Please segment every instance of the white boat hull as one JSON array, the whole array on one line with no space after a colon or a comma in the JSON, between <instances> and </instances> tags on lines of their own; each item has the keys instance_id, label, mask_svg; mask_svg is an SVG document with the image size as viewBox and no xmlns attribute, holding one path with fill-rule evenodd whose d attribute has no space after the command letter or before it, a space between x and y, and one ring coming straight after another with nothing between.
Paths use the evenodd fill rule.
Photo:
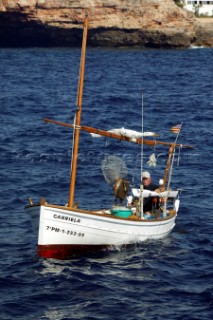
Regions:
<instances>
[{"instance_id":1,"label":"white boat hull","mask_svg":"<svg viewBox=\"0 0 213 320\"><path fill-rule=\"evenodd\" d=\"M34 229L38 234L38 255L47 258L67 259L74 255L96 250L112 246L118 246L137 243L150 239L160 239L167 236L173 228L175 224L176 214L172 214L168 217L163 219L143 220L136 219L133 217L129 219L116 218L109 214L79 210L67 209L69 208L50 205L33 205L26 208L26 209L31 218Z\"/></svg>"}]
</instances>

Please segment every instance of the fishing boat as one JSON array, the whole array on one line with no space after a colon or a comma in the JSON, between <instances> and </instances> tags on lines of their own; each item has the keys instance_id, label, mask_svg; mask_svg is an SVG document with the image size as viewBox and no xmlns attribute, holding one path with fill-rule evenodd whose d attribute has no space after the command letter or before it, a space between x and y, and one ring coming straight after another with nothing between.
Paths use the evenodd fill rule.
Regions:
<instances>
[{"instance_id":1,"label":"fishing boat","mask_svg":"<svg viewBox=\"0 0 213 320\"><path fill-rule=\"evenodd\" d=\"M45 122L67 127L73 130L73 144L71 172L68 203L64 205L50 204L47 200L43 198L36 204L30 197L26 210L31 219L32 225L38 237L37 250L38 256L45 258L68 259L78 255L82 255L99 250L120 246L140 243L148 239L160 239L166 237L174 228L180 201L180 190L171 190L171 174L176 147L192 147L190 146L176 143L180 128L177 129L175 142L158 141L154 133L137 132L133 130L122 129L112 129L107 131L87 126L81 125L82 103L86 50L88 27L88 17L85 17L83 29L83 33L82 48L76 112L73 123L66 123L55 120L44 118ZM137 144L140 146L145 145L152 147L158 145L165 146L168 150L168 157L162 179L158 189L153 191L145 190L142 185L138 188L131 189L130 184L125 174L121 174L126 170L117 170L115 166L120 166L117 157L110 157L102 163L103 172L108 172L110 176L113 184L112 206L106 209L88 210L79 208L75 201L75 192L77 165L78 164L79 138L81 131L86 131L94 137L106 137ZM144 212L144 202L148 199L153 202L153 209L148 212ZM146 136L152 136L152 139L147 140ZM153 154L150 161L154 161ZM113 170L110 169L113 162Z\"/></svg>"}]
</instances>

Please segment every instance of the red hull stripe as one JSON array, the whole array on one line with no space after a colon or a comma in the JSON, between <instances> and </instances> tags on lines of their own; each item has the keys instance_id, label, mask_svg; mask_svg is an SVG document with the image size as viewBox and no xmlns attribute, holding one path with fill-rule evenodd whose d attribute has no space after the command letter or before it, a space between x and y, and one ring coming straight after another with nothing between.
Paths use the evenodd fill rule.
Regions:
<instances>
[{"instance_id":1,"label":"red hull stripe","mask_svg":"<svg viewBox=\"0 0 213 320\"><path fill-rule=\"evenodd\" d=\"M73 258L77 256L82 256L86 254L98 251L100 251L109 247L110 246L104 245L38 245L37 252L39 257L48 258L60 259L63 260Z\"/></svg>"}]
</instances>

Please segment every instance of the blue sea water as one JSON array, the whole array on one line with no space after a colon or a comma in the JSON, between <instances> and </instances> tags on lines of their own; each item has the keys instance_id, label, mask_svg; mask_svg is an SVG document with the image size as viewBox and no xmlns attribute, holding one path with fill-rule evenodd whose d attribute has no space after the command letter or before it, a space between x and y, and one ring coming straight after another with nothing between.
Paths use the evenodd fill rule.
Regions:
<instances>
[{"instance_id":1,"label":"blue sea water","mask_svg":"<svg viewBox=\"0 0 213 320\"><path fill-rule=\"evenodd\" d=\"M0 166L1 170L0 237L0 319L5 320L17 319L26 320L108 319L149 320L173 319L182 320L213 320L213 305L212 236L213 232L212 169L212 142L213 78L213 49L166 50L88 49L87 56L82 124L108 130L123 127L135 130L141 130L142 100L144 112L144 130L153 130L161 135L159 139L173 141L175 136L168 132L171 126L184 122L179 141L186 144L195 145L193 149L182 149L179 167L176 155L173 173L172 187L182 187L181 203L176 225L170 236L160 241L151 241L129 248L118 248L105 252L67 261L47 260L36 257L36 239L24 207L29 196L36 202L43 196L51 203L63 204L67 202L69 181L72 131L63 127L43 123L42 118L47 117L72 123L74 118L80 54L80 49L0 49L0 113L1 123ZM87 134L82 132L79 156L76 197L80 207L90 209L110 206L113 201L112 189L106 184L101 171L101 161L108 155L118 155L126 162L132 184L139 184L140 160L141 147L122 142L102 139L94 140ZM158 146L153 149L145 147L144 169L149 170L147 163L148 158L154 150L158 160L156 170L150 169L154 181L163 176L167 150Z\"/></svg>"}]
</instances>

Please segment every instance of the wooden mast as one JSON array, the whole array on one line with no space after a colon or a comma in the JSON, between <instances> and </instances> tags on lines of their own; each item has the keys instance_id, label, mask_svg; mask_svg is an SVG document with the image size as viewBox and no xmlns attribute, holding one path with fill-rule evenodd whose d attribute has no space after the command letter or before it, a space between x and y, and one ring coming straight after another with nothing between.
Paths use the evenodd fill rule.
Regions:
<instances>
[{"instance_id":1,"label":"wooden mast","mask_svg":"<svg viewBox=\"0 0 213 320\"><path fill-rule=\"evenodd\" d=\"M84 81L85 65L86 51L87 37L88 29L88 18L86 14L84 21L84 27L82 45L81 61L80 66L79 82L78 86L77 107L75 123L74 128L74 142L73 146L72 163L69 194L68 205L71 209L74 205L75 184L76 182L77 161L79 144L80 130L81 119L82 107L83 89Z\"/></svg>"},{"instance_id":2,"label":"wooden mast","mask_svg":"<svg viewBox=\"0 0 213 320\"><path fill-rule=\"evenodd\" d=\"M170 168L171 164L171 160L175 147L176 144L174 143L170 146L168 159L167 162L165 172L164 174L163 185L162 187L164 188L166 187L166 183L167 181L168 175Z\"/></svg>"}]
</instances>

